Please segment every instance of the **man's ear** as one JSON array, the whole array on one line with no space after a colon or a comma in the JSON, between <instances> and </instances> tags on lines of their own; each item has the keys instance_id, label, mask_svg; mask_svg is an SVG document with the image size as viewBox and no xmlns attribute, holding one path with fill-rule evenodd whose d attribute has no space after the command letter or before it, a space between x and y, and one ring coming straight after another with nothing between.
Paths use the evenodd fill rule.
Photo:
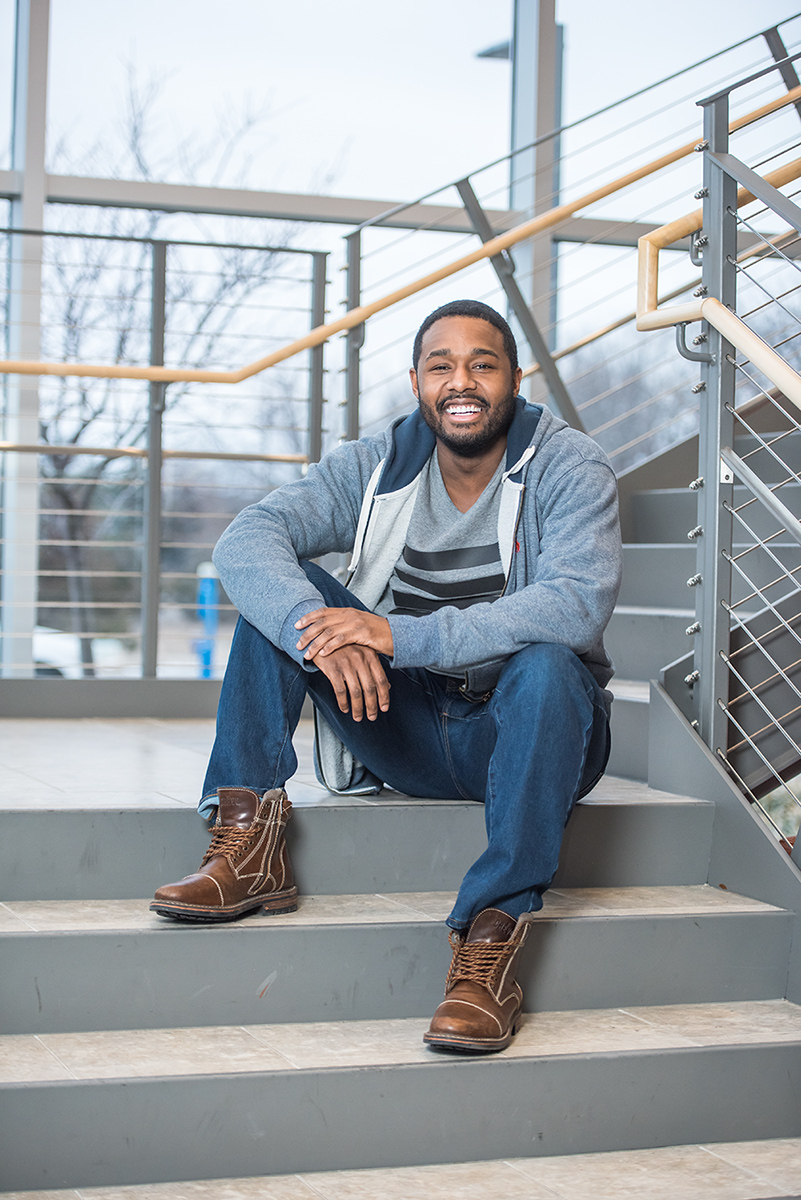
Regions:
<instances>
[{"instance_id":1,"label":"man's ear","mask_svg":"<svg viewBox=\"0 0 801 1200\"><path fill-rule=\"evenodd\" d=\"M419 392L417 374L416 370L411 367L409 372L412 390L415 398L419 400Z\"/></svg>"},{"instance_id":2,"label":"man's ear","mask_svg":"<svg viewBox=\"0 0 801 1200\"><path fill-rule=\"evenodd\" d=\"M519 394L519 391L522 380L522 368L518 367L513 374L513 392L515 395Z\"/></svg>"}]
</instances>

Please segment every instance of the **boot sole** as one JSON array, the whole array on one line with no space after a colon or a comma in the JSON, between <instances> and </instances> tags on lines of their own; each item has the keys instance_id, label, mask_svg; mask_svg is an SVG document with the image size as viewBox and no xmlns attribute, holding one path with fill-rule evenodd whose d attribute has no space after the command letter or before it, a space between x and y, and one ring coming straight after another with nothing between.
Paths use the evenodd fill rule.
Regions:
<instances>
[{"instance_id":1,"label":"boot sole","mask_svg":"<svg viewBox=\"0 0 801 1200\"><path fill-rule=\"evenodd\" d=\"M198 906L190 906L155 900L149 905L149 910L171 919L182 921L202 923L220 923L231 922L261 910L270 915L277 915L295 912L298 907L296 887L285 891L260 898L252 898L237 905L224 908L209 908Z\"/></svg>"},{"instance_id":2,"label":"boot sole","mask_svg":"<svg viewBox=\"0 0 801 1200\"><path fill-rule=\"evenodd\" d=\"M507 1048L518 1031L520 1024L519 1018L514 1022L510 1031L507 1035L496 1039L470 1039L456 1036L424 1034L423 1041L434 1050L447 1052L467 1054L486 1054L499 1052Z\"/></svg>"}]
</instances>

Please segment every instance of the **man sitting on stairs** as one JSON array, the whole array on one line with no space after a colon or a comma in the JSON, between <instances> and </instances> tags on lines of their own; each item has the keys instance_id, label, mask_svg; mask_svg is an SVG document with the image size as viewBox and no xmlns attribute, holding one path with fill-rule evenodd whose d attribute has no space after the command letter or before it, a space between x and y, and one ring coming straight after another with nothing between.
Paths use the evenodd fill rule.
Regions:
<instances>
[{"instance_id":1,"label":"man sitting on stairs","mask_svg":"<svg viewBox=\"0 0 801 1200\"><path fill-rule=\"evenodd\" d=\"M608 758L611 665L601 640L618 592L621 562L615 476L601 448L548 411L517 396L522 374L511 329L498 313L479 301L454 301L429 314L415 338L411 384L419 408L378 435L343 444L310 468L305 478L281 487L238 515L219 541L213 557L227 593L241 613L221 691L216 734L199 810L216 818L211 845L197 873L159 889L151 909L175 920L227 921L257 910L294 912L297 899L284 833L291 806L283 789L298 767L292 740L307 692L314 703L316 725L315 765L321 782L340 794L375 794L385 785L411 796L484 801L488 846L466 873L448 922L454 952L444 996L424 1040L439 1050L487 1053L508 1046L523 1004L515 966L531 920L556 870L565 824L574 805L600 779ZM346 587L310 560L330 552L353 552Z\"/></svg>"}]
</instances>

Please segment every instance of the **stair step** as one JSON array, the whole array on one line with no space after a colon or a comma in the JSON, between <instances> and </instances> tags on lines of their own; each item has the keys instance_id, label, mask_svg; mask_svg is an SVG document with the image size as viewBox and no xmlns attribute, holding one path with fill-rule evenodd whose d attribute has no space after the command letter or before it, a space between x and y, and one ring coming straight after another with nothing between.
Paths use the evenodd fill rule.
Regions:
<instances>
[{"instance_id":1,"label":"stair step","mask_svg":"<svg viewBox=\"0 0 801 1200\"><path fill-rule=\"evenodd\" d=\"M460 1062L431 1051L421 1040L428 1020L413 1018L94 1031L0 1036L0 1085L52 1081L148 1078L389 1065ZM801 1008L782 998L762 1001L655 1006L528 1013L504 1058L599 1054L710 1045L801 1042Z\"/></svg>"},{"instance_id":2,"label":"stair step","mask_svg":"<svg viewBox=\"0 0 801 1200\"><path fill-rule=\"evenodd\" d=\"M635 494L631 500L634 541L646 543L685 543L687 532L697 525L698 495L686 488L676 489L656 489ZM775 532L776 522L761 505L752 505L745 517L752 529L761 536ZM778 496L792 512L798 512L801 499L801 486L791 482L780 489ZM752 495L745 486L736 485L734 489L734 503L736 507L744 503ZM787 477L787 472L781 473L776 463L770 473L770 482L774 483Z\"/></svg>"},{"instance_id":3,"label":"stair step","mask_svg":"<svg viewBox=\"0 0 801 1200\"><path fill-rule=\"evenodd\" d=\"M147 901L67 902L11 902L4 907L12 927L0 932L2 1032L40 1033L173 1025L367 1019L424 1015L438 1004L450 954L442 921L453 900L453 893L398 894L393 895L302 897L298 914L252 916L234 925L199 926L169 921L148 912ZM533 924L519 973L529 1007L535 1011L640 1004L766 999L784 994L792 913L727 891L700 885L606 889L552 889ZM103 980L100 988L87 989L86 980Z\"/></svg>"},{"instance_id":4,"label":"stair step","mask_svg":"<svg viewBox=\"0 0 801 1200\"><path fill-rule=\"evenodd\" d=\"M407 1200L411 1197L441 1200L473 1200L478 1195L491 1200L620 1200L622 1181L632 1181L638 1200L769 1200L798 1200L797 1190L801 1159L801 1137L752 1141L717 1142L581 1154L431 1164L418 1166L303 1173L298 1175L182 1181L128 1186L124 1189L92 1188L14 1193L8 1200L219 1200Z\"/></svg>"},{"instance_id":5,"label":"stair step","mask_svg":"<svg viewBox=\"0 0 801 1200\"><path fill-rule=\"evenodd\" d=\"M531 1015L504 1056L474 1058L433 1053L421 1044L424 1023L408 1020L143 1030L0 1039L0 1053L10 1064L0 1094L0 1156L5 1187L84 1186L180 1179L188 1156L201 1177L319 1171L376 1166L395 1167L469 1158L490 1143L501 1157L590 1151L600 1145L621 1150L655 1143L719 1140L722 1124L738 1138L773 1132L790 1138L797 1129L797 1098L801 1077L801 1008L782 999L759 1003L643 1006ZM509 1097L526 1095L510 1121Z\"/></svg>"},{"instance_id":6,"label":"stair step","mask_svg":"<svg viewBox=\"0 0 801 1200\"><path fill-rule=\"evenodd\" d=\"M412 1167L312 1173L302 1176L201 1181L171 1184L142 1185L125 1189L126 1200L180 1200L224 1197L230 1200L332 1200L404 1200L411 1196L435 1196L441 1200L469 1200L479 1194L490 1200L582 1200L620 1200L620 1180L635 1179L639 1200L663 1200L666 1195L686 1200L799 1200L796 1185L801 1138L779 1138L759 1141L664 1147L653 1149L551 1157L436 1164ZM121 1200L123 1192L82 1188L80 1192L15 1193L15 1200Z\"/></svg>"},{"instance_id":7,"label":"stair step","mask_svg":"<svg viewBox=\"0 0 801 1200\"><path fill-rule=\"evenodd\" d=\"M693 594L687 587L686 580L696 573L696 549L690 542L683 544L626 544L623 550L623 577L618 602L623 605L684 609ZM758 589L763 589L776 579L778 568L762 550L748 557L748 575ZM801 566L801 547L788 541L776 541L771 547L788 571L797 571ZM732 596L735 603L752 594L752 588L744 583L738 573L734 571L732 582ZM735 555L746 547L738 541L734 548Z\"/></svg>"},{"instance_id":8,"label":"stair step","mask_svg":"<svg viewBox=\"0 0 801 1200\"><path fill-rule=\"evenodd\" d=\"M641 680L627 680L615 676L609 685L614 697L610 719L611 737L611 750L608 769L613 775L644 783L648 776L649 700L650 688L648 682Z\"/></svg>"},{"instance_id":9,"label":"stair step","mask_svg":"<svg viewBox=\"0 0 801 1200\"><path fill-rule=\"evenodd\" d=\"M486 847L483 805L469 801L417 800L387 792L369 801L333 796L319 787L292 780L288 790L296 806L288 832L296 876L304 893L359 892L456 890L465 871ZM0 843L0 876L3 900L37 900L128 898L151 894L160 885L194 871L208 845L207 824L185 805L141 810L131 808L36 810L10 809L3 812L4 837ZM604 886L699 882L705 879L714 808L711 804L660 792L607 776L577 808L569 825L558 881L567 885ZM647 749L647 732L630 741L633 749ZM622 734L620 750L630 743L627 734Z\"/></svg>"},{"instance_id":10,"label":"stair step","mask_svg":"<svg viewBox=\"0 0 801 1200\"><path fill-rule=\"evenodd\" d=\"M661 669L685 653L692 646L685 630L695 618L694 610L690 607L679 609L630 605L619 605L614 612L604 637L606 648L614 664L617 674L628 680L646 681L659 678ZM693 598L688 591L687 600ZM615 691L614 679L611 690Z\"/></svg>"}]
</instances>

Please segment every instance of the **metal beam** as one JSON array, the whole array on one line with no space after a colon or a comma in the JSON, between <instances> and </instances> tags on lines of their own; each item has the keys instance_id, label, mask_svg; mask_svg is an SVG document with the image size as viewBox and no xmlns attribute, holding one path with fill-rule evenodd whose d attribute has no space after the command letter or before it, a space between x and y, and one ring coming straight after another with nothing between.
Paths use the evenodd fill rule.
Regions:
<instances>
[{"instance_id":1,"label":"metal beam","mask_svg":"<svg viewBox=\"0 0 801 1200\"><path fill-rule=\"evenodd\" d=\"M514 264L508 252L504 252L489 259L506 294L511 308L538 363L558 412L573 428L586 431L582 421L574 406L545 340L529 307L514 278ZM466 177L456 185L475 230L484 244L490 241L494 233L469 181Z\"/></svg>"},{"instance_id":2,"label":"metal beam","mask_svg":"<svg viewBox=\"0 0 801 1200\"><path fill-rule=\"evenodd\" d=\"M792 63L785 61L788 57L788 52L777 26L762 32L774 61L781 64L779 70L783 81L789 92L800 85L801 81ZM801 100L795 103L795 108L801 117Z\"/></svg>"},{"instance_id":3,"label":"metal beam","mask_svg":"<svg viewBox=\"0 0 801 1200\"><path fill-rule=\"evenodd\" d=\"M697 539L696 573L687 584L696 586L696 623L700 626L694 648L699 679L694 687L700 735L714 754L727 749L727 719L717 700L728 701L729 675L722 655L729 652L729 618L721 602L731 600L731 569L723 553L732 551L733 474L721 465L720 447L733 445L735 393L734 347L708 322L702 328L708 339L706 347L714 358L701 366L700 401L699 465L697 524L704 531ZM703 228L710 241L703 253L703 290L735 312L736 302L736 236L737 184L730 174L721 170L715 159L728 155L728 97L724 94L704 107L704 137L710 146L704 156Z\"/></svg>"},{"instance_id":4,"label":"metal beam","mask_svg":"<svg viewBox=\"0 0 801 1200\"><path fill-rule=\"evenodd\" d=\"M0 198L11 200L19 199L22 193L23 179L23 172L15 170L0 170Z\"/></svg>"},{"instance_id":5,"label":"metal beam","mask_svg":"<svg viewBox=\"0 0 801 1200\"><path fill-rule=\"evenodd\" d=\"M323 434L324 384L324 361L325 343L321 343L310 350L310 392L309 413L308 462L318 462L322 456ZM327 253L318 251L313 254L311 328L313 329L325 322L326 311Z\"/></svg>"},{"instance_id":6,"label":"metal beam","mask_svg":"<svg viewBox=\"0 0 801 1200\"><path fill-rule=\"evenodd\" d=\"M347 335L346 364L346 423L344 436L346 440L357 440L360 435L360 354L365 338L365 325L361 324L348 330ZM361 303L361 231L357 230L347 236L347 306L349 310L359 307Z\"/></svg>"},{"instance_id":7,"label":"metal beam","mask_svg":"<svg viewBox=\"0 0 801 1200\"><path fill-rule=\"evenodd\" d=\"M600 245L637 247L639 239L652 233L662 226L645 222L596 218L571 217L553 230L552 237L555 242L582 243L590 243ZM675 243L672 249L688 251L690 243L689 237Z\"/></svg>"},{"instance_id":8,"label":"metal beam","mask_svg":"<svg viewBox=\"0 0 801 1200\"><path fill-rule=\"evenodd\" d=\"M26 676L33 673L33 633L37 615L38 517L38 458L34 455L17 454L6 459L3 493L2 599L2 649L3 673L9 676ZM44 214L46 107L49 19L49 0L17 0L12 157L12 172L20 181L20 192L11 204L11 225L21 229L42 228ZM39 359L41 352L40 324L41 314L42 238L19 234L10 237L9 292L9 352L16 357ZM39 380L18 378L9 380L5 438L29 444L39 440Z\"/></svg>"},{"instance_id":9,"label":"metal beam","mask_svg":"<svg viewBox=\"0 0 801 1200\"><path fill-rule=\"evenodd\" d=\"M509 207L527 214L540 215L559 204L559 135L549 136L561 124L561 36L555 17L555 0L514 0L513 22L512 103ZM555 341L556 310L554 286L556 263L556 249L550 229L516 249L512 255L519 270L525 301L539 328L544 329L551 349ZM532 399L540 399L542 385L533 384Z\"/></svg>"},{"instance_id":10,"label":"metal beam","mask_svg":"<svg viewBox=\"0 0 801 1200\"><path fill-rule=\"evenodd\" d=\"M162 494L163 430L166 384L151 381L149 390L148 439L148 459L144 514L144 549L142 566L141 653L143 678L157 678L159 609L161 576ZM165 337L167 243L155 240L152 247L151 305L151 365L163 365Z\"/></svg>"},{"instance_id":11,"label":"metal beam","mask_svg":"<svg viewBox=\"0 0 801 1200\"><path fill-rule=\"evenodd\" d=\"M360 198L326 197L299 194L252 191L82 177L46 176L46 199L48 203L92 205L137 208L153 207L160 211L179 211L322 223L359 224L395 207L393 202ZM656 230L657 224L624 220L572 217L553 230L553 241L636 247L639 238ZM471 229L463 210L434 205L416 204L378 223L388 228L417 228L418 222L434 232L466 233ZM500 233L525 220L523 211L484 209L494 233ZM0 171L0 198L17 199L22 193L22 171ZM675 244L677 249L688 249L687 241Z\"/></svg>"},{"instance_id":12,"label":"metal beam","mask_svg":"<svg viewBox=\"0 0 801 1200\"><path fill-rule=\"evenodd\" d=\"M715 153L709 152L708 157L717 164L736 181L775 212L793 228L801 233L801 208L779 191L765 179L753 171L737 158L727 152Z\"/></svg>"},{"instance_id":13,"label":"metal beam","mask_svg":"<svg viewBox=\"0 0 801 1200\"><path fill-rule=\"evenodd\" d=\"M398 202L378 200L290 193L251 191L242 189L72 176L49 175L47 179L47 200L50 204L95 205L173 212L184 212L265 218L274 220L359 225L398 208ZM377 223L383 227L403 229L427 228L433 231L463 233L469 232L470 227L461 208L420 203L404 207ZM490 215L499 228L511 227L515 222L515 215L507 210L493 210Z\"/></svg>"}]
</instances>

